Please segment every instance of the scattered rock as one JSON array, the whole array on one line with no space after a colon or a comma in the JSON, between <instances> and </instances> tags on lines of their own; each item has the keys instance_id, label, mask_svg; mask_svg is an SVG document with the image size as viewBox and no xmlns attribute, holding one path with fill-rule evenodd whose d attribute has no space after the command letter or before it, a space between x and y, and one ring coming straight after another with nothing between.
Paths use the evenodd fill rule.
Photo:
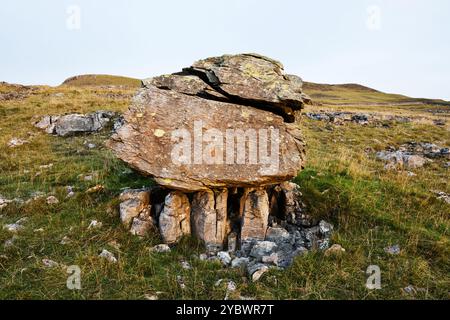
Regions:
<instances>
[{"instance_id":1,"label":"scattered rock","mask_svg":"<svg viewBox=\"0 0 450 320\"><path fill-rule=\"evenodd\" d=\"M159 244L155 246L151 248L150 247L150 252L163 253L169 252L171 251L170 247L166 244Z\"/></svg>"},{"instance_id":2,"label":"scattered rock","mask_svg":"<svg viewBox=\"0 0 450 320\"><path fill-rule=\"evenodd\" d=\"M232 260L231 265L232 268L240 268L247 267L247 264L248 266L250 260L249 259L248 257L237 257Z\"/></svg>"},{"instance_id":3,"label":"scattered rock","mask_svg":"<svg viewBox=\"0 0 450 320\"><path fill-rule=\"evenodd\" d=\"M12 138L7 144L8 147L13 148L20 146L22 146L24 144L29 143L29 141L23 139L17 138Z\"/></svg>"},{"instance_id":4,"label":"scattered rock","mask_svg":"<svg viewBox=\"0 0 450 320\"><path fill-rule=\"evenodd\" d=\"M346 251L341 245L337 244L333 244L332 246L325 251L325 256L334 255L340 254Z\"/></svg>"},{"instance_id":5,"label":"scattered rock","mask_svg":"<svg viewBox=\"0 0 450 320\"><path fill-rule=\"evenodd\" d=\"M255 282L259 280L262 276L265 273L269 271L269 267L267 265L259 263L256 264L250 265L249 265L247 270L248 270L249 275L250 275L253 282Z\"/></svg>"},{"instance_id":6,"label":"scattered rock","mask_svg":"<svg viewBox=\"0 0 450 320\"><path fill-rule=\"evenodd\" d=\"M90 229L97 229L102 227L102 222L100 222L96 220L92 220L89 225L88 227L88 231Z\"/></svg>"},{"instance_id":7,"label":"scattered rock","mask_svg":"<svg viewBox=\"0 0 450 320\"><path fill-rule=\"evenodd\" d=\"M84 133L90 133L97 132L103 129L111 122L113 118L117 116L116 113L109 111L95 111L97 112L86 114L72 114L52 116L44 116L39 121L34 124L37 128L44 130L48 133L57 135L63 137Z\"/></svg>"},{"instance_id":8,"label":"scattered rock","mask_svg":"<svg viewBox=\"0 0 450 320\"><path fill-rule=\"evenodd\" d=\"M177 275L177 282L181 289L186 289L186 284L185 286L184 278L181 276Z\"/></svg>"},{"instance_id":9,"label":"scattered rock","mask_svg":"<svg viewBox=\"0 0 450 320\"><path fill-rule=\"evenodd\" d=\"M444 201L449 204L450 204L450 194L444 193L446 192L436 191L437 199L443 200Z\"/></svg>"},{"instance_id":10,"label":"scattered rock","mask_svg":"<svg viewBox=\"0 0 450 320\"><path fill-rule=\"evenodd\" d=\"M351 117L351 120L356 123L364 125L369 123L369 116L367 114L363 114L359 113L361 114L356 114Z\"/></svg>"},{"instance_id":11,"label":"scattered rock","mask_svg":"<svg viewBox=\"0 0 450 320\"><path fill-rule=\"evenodd\" d=\"M71 240L68 236L64 236L60 242L61 245L65 245L70 243L71 241Z\"/></svg>"},{"instance_id":12,"label":"scattered rock","mask_svg":"<svg viewBox=\"0 0 450 320\"><path fill-rule=\"evenodd\" d=\"M186 270L188 270L192 269L192 267L189 262L185 261L181 261L181 267Z\"/></svg>"},{"instance_id":13,"label":"scattered rock","mask_svg":"<svg viewBox=\"0 0 450 320\"><path fill-rule=\"evenodd\" d=\"M71 198L75 196L75 194L74 190L72 186L68 186L66 187L66 191L67 193L66 198Z\"/></svg>"},{"instance_id":14,"label":"scattered rock","mask_svg":"<svg viewBox=\"0 0 450 320\"><path fill-rule=\"evenodd\" d=\"M90 194L99 192L104 190L104 186L102 185L97 185L93 187L92 187L87 190L86 191L87 194Z\"/></svg>"},{"instance_id":15,"label":"scattered rock","mask_svg":"<svg viewBox=\"0 0 450 320\"><path fill-rule=\"evenodd\" d=\"M116 257L110 252L108 250L104 249L103 249L101 253L100 252L99 257L103 258L112 263L116 263L117 261Z\"/></svg>"},{"instance_id":16,"label":"scattered rock","mask_svg":"<svg viewBox=\"0 0 450 320\"><path fill-rule=\"evenodd\" d=\"M52 260L48 259L42 259L42 262L44 266L48 268L52 268L59 267L59 263L56 262Z\"/></svg>"},{"instance_id":17,"label":"scattered rock","mask_svg":"<svg viewBox=\"0 0 450 320\"><path fill-rule=\"evenodd\" d=\"M221 252L218 252L217 256L220 260L223 265L227 266L231 263L232 259L229 253L224 251L219 251Z\"/></svg>"},{"instance_id":18,"label":"scattered rock","mask_svg":"<svg viewBox=\"0 0 450 320\"><path fill-rule=\"evenodd\" d=\"M54 196L50 196L46 198L46 203L49 205L58 204L59 202L59 200Z\"/></svg>"},{"instance_id":19,"label":"scattered rock","mask_svg":"<svg viewBox=\"0 0 450 320\"><path fill-rule=\"evenodd\" d=\"M271 255L273 252L277 250L277 246L276 243L268 241L261 241L256 244L255 244L251 250L250 255L258 260L260 260L265 256Z\"/></svg>"},{"instance_id":20,"label":"scattered rock","mask_svg":"<svg viewBox=\"0 0 450 320\"><path fill-rule=\"evenodd\" d=\"M389 246L385 248L384 249L385 252L392 255L396 255L400 254L401 250L399 245L398 244L394 244L396 245Z\"/></svg>"}]
</instances>

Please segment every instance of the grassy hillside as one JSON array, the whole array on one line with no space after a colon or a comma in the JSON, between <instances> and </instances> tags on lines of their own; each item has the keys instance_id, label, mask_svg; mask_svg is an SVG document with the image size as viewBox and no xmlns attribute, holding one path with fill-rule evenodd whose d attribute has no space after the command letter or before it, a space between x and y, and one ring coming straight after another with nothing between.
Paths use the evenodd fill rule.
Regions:
<instances>
[{"instance_id":1,"label":"grassy hillside","mask_svg":"<svg viewBox=\"0 0 450 320\"><path fill-rule=\"evenodd\" d=\"M308 82L305 82L303 87L305 92L311 96L316 103L335 105L359 105L357 104L370 105L398 104L409 105L425 104L432 105L442 105L450 107L450 102L442 100L413 98L402 95L385 93L357 84L339 84L335 85L329 84L320 84Z\"/></svg>"},{"instance_id":2,"label":"grassy hillside","mask_svg":"<svg viewBox=\"0 0 450 320\"><path fill-rule=\"evenodd\" d=\"M386 171L368 150L378 151L410 141L427 141L446 146L450 145L449 127L420 122L394 123L387 127L371 124L364 126L352 123L336 126L304 118L303 130L308 142L308 165L295 180L301 187L310 213L333 223L336 230L331 241L342 245L347 251L340 256L328 256L321 252L311 252L301 257L286 271L273 270L255 284L248 280L245 272L223 268L220 264L198 260L198 255L205 249L192 239L185 239L169 254L149 253L148 249L161 241L155 233L140 241L122 227L118 215L118 196L124 187L135 188L153 184L151 180L140 176L114 157L102 144L109 134L105 132L92 135L64 138L51 136L32 127L32 120L42 115L103 110L125 111L135 88L104 88L96 85L123 85L116 81L100 81L98 77L73 80L57 88L39 87L30 95L10 95L0 102L0 195L7 199L21 198L24 203L12 202L0 211L0 299L142 299L156 295L161 299L223 299L226 293L226 280L215 286L219 279L233 280L238 288L229 298L281 299L449 299L450 282L449 204L437 198L433 190L450 193L449 172L440 159L414 171L415 177L404 171ZM325 88L306 84L306 91L314 97L325 96L322 101L354 103L399 101L403 96L385 94L355 86L332 86ZM366 270L369 265L377 265L381 267L382 290L365 289ZM81 269L81 290L73 291L66 288L67 273L65 266L78 265ZM24 217L28 219L17 234L1 229L2 225L11 224ZM97 257L103 248L111 251L119 261L115 265ZM6 145L13 137L29 141L24 145L13 148ZM391 256L383 248L395 244L400 246L401 254ZM60 264L57 268L46 267L42 259L50 259ZM45 198L54 194L59 200L59 204L47 204ZM194 267L190 270L181 269L181 261L187 261ZM72 186L76 196L67 199L67 186ZM92 220L102 222L101 228L88 228ZM96 185L103 185L104 189L91 193L86 191ZM432 116L427 111L414 109L424 117ZM399 110L388 105L382 110L392 112ZM317 110L316 106L308 106L307 112ZM404 291L408 285L415 288L412 292ZM89 149L86 143L94 143L97 147ZM124 82L137 84L137 79ZM181 278L186 288L178 284ZM44 197L36 197L38 191Z\"/></svg>"},{"instance_id":3,"label":"grassy hillside","mask_svg":"<svg viewBox=\"0 0 450 320\"><path fill-rule=\"evenodd\" d=\"M65 80L62 85L69 86L77 87L90 86L108 86L125 87L136 88L140 87L140 83L141 81L137 79L119 76L105 75L81 75L72 77Z\"/></svg>"}]
</instances>

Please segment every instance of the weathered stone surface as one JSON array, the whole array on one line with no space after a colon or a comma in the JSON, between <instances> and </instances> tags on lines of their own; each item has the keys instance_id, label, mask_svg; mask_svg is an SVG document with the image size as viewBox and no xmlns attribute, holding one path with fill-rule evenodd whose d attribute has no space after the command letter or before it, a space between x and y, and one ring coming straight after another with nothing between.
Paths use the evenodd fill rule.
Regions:
<instances>
[{"instance_id":1,"label":"weathered stone surface","mask_svg":"<svg viewBox=\"0 0 450 320\"><path fill-rule=\"evenodd\" d=\"M44 130L50 134L55 134L59 136L68 136L83 133L90 133L102 130L116 115L114 112L108 111L98 111L88 114L73 114L50 116L44 116L39 121L34 124L37 128Z\"/></svg>"},{"instance_id":2,"label":"weathered stone surface","mask_svg":"<svg viewBox=\"0 0 450 320\"><path fill-rule=\"evenodd\" d=\"M251 191L245 196L245 200L243 205L242 214L241 241L247 241L253 239L260 240L264 240L265 238L268 225L269 203L267 192L263 189L257 189Z\"/></svg>"},{"instance_id":3,"label":"weathered stone surface","mask_svg":"<svg viewBox=\"0 0 450 320\"><path fill-rule=\"evenodd\" d=\"M278 183L293 178L303 166L305 143L297 123L286 118L295 117L295 111L302 107L304 97L301 91L302 80L297 77L284 75L281 64L268 58L250 54L207 59L198 62L181 73L143 80L143 87L134 98L132 105L124 115L123 124L107 143L117 156L142 173L155 177L156 182L170 188L189 192L210 189L238 187L258 187Z\"/></svg>"},{"instance_id":4,"label":"weathered stone surface","mask_svg":"<svg viewBox=\"0 0 450 320\"><path fill-rule=\"evenodd\" d=\"M255 244L251 250L250 255L251 256L259 260L261 260L263 256L267 256L272 254L272 253L276 251L277 247L276 243L269 241L261 241L256 244Z\"/></svg>"},{"instance_id":5,"label":"weathered stone surface","mask_svg":"<svg viewBox=\"0 0 450 320\"><path fill-rule=\"evenodd\" d=\"M203 79L231 99L237 99L242 100L248 103L257 103L269 109L279 112L292 119L295 110L300 110L303 105L302 87L303 83L299 77L285 74L283 65L279 62L269 58L256 54L243 54L239 55L227 55L209 58L195 62L191 68L185 69L185 71L200 75Z\"/></svg>"},{"instance_id":6,"label":"weathered stone surface","mask_svg":"<svg viewBox=\"0 0 450 320\"><path fill-rule=\"evenodd\" d=\"M280 184L280 188L282 193L282 203L281 210L285 216L286 221L293 224L298 225L308 225L307 217L303 213L303 205L301 201L301 195L300 189L298 185L292 182L287 181Z\"/></svg>"},{"instance_id":7,"label":"weathered stone surface","mask_svg":"<svg viewBox=\"0 0 450 320\"><path fill-rule=\"evenodd\" d=\"M193 197L191 218L192 220L193 232L197 238L203 241L207 247L214 247L221 249L225 241L226 236L227 218L227 189L223 189L215 192L211 190L203 191L195 193Z\"/></svg>"},{"instance_id":8,"label":"weathered stone surface","mask_svg":"<svg viewBox=\"0 0 450 320\"><path fill-rule=\"evenodd\" d=\"M281 243L284 242L289 241L291 236L287 230L283 228L277 227L269 227L267 230L265 240L277 243Z\"/></svg>"},{"instance_id":9,"label":"weathered stone surface","mask_svg":"<svg viewBox=\"0 0 450 320\"><path fill-rule=\"evenodd\" d=\"M166 197L164 207L159 217L159 227L161 235L165 243L170 244L177 242L183 235L187 235L191 233L190 218L190 211L191 209L188 197L184 194L178 191L172 191Z\"/></svg>"},{"instance_id":10,"label":"weathered stone surface","mask_svg":"<svg viewBox=\"0 0 450 320\"><path fill-rule=\"evenodd\" d=\"M128 228L132 222L134 218L138 216L145 209L150 210L150 190L146 189L140 189L136 190L126 190L122 192L119 198L121 202L119 206L120 217L123 224Z\"/></svg>"}]
</instances>

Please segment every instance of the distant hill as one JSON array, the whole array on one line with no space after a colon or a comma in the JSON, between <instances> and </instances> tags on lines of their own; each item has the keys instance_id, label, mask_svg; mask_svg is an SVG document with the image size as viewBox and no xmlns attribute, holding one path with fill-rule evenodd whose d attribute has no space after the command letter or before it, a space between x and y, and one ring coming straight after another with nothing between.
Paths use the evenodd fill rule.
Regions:
<instances>
[{"instance_id":1,"label":"distant hill","mask_svg":"<svg viewBox=\"0 0 450 320\"><path fill-rule=\"evenodd\" d=\"M64 81L61 85L72 86L106 86L129 87L140 87L141 81L138 79L120 76L106 75L96 75L90 74L92 75L80 75L69 78Z\"/></svg>"},{"instance_id":2,"label":"distant hill","mask_svg":"<svg viewBox=\"0 0 450 320\"><path fill-rule=\"evenodd\" d=\"M382 104L403 105L413 105L422 104L450 106L450 102L437 99L433 99L413 98L398 94L392 94L386 93L367 87L357 84L321 84L308 82L304 82L303 88L304 92L310 96L314 103L336 105L352 105L356 104L367 105L378 105Z\"/></svg>"}]
</instances>

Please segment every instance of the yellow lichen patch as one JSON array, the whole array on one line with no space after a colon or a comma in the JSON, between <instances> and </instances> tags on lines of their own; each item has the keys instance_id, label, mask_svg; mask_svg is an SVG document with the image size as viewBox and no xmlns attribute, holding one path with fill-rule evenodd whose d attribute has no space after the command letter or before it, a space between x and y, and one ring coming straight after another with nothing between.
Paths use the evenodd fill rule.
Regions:
<instances>
[{"instance_id":1,"label":"yellow lichen patch","mask_svg":"<svg viewBox=\"0 0 450 320\"><path fill-rule=\"evenodd\" d=\"M160 137L159 138L164 136L165 135L165 131L161 129L158 129L154 130L154 134L156 137Z\"/></svg>"}]
</instances>

